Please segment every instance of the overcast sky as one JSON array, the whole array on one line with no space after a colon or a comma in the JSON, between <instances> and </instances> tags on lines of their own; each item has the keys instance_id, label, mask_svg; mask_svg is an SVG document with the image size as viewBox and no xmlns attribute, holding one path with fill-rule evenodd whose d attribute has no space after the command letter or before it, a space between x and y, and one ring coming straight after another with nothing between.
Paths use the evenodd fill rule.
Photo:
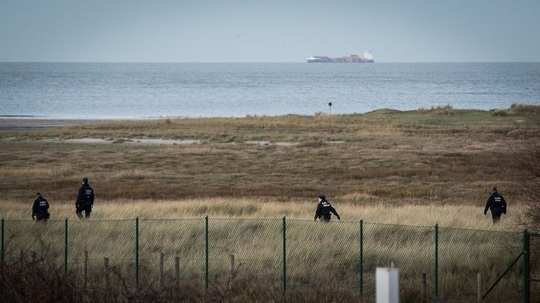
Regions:
<instances>
[{"instance_id":1,"label":"overcast sky","mask_svg":"<svg viewBox=\"0 0 540 303\"><path fill-rule=\"evenodd\" d=\"M540 61L540 0L422 0L384 1L340 0L333 1L303 0L274 1L260 0L194 1L170 0L0 0L0 61L68 61L179 62L300 62L312 55L329 55L334 56L371 51L377 61L393 62L450 61Z\"/></svg>"}]
</instances>

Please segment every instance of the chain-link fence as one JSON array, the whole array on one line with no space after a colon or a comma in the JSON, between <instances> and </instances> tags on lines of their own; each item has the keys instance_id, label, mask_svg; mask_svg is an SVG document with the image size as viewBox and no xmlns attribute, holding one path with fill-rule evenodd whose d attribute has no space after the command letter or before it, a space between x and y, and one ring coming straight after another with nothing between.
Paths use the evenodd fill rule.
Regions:
<instances>
[{"instance_id":1,"label":"chain-link fence","mask_svg":"<svg viewBox=\"0 0 540 303\"><path fill-rule=\"evenodd\" d=\"M531 302L540 302L540 231L535 233L531 233L530 240L530 256L529 260L530 262L531 298Z\"/></svg>"},{"instance_id":2,"label":"chain-link fence","mask_svg":"<svg viewBox=\"0 0 540 303\"><path fill-rule=\"evenodd\" d=\"M27 220L2 220L1 245L2 262L9 264L27 258L41 259L57 264L75 275L85 287L121 284L125 287L135 288L141 285L166 286L188 283L201 288L218 287L226 289L236 285L252 289L262 289L279 293L298 290L316 290L361 299L365 302L373 302L375 298L375 267L398 267L400 274L400 295L402 302L426 302L441 299L445 302L471 302L482 299L486 302L525 302L529 298L528 287L532 282L534 296L534 273L539 271L540 236L523 232L504 232L422 226L389 225L360 221L323 223L297 219L242 219L205 217L201 218L170 219L96 220L35 222Z\"/></svg>"}]
</instances>

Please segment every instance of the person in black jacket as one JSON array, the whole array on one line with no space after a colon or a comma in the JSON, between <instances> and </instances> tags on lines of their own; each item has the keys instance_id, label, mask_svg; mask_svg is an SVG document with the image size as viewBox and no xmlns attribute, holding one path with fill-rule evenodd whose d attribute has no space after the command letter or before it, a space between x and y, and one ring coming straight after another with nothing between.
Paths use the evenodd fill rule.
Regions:
<instances>
[{"instance_id":1,"label":"person in black jacket","mask_svg":"<svg viewBox=\"0 0 540 303\"><path fill-rule=\"evenodd\" d=\"M38 221L45 221L45 222L49 219L50 215L48 211L49 207L49 203L48 202L41 194L42 193L37 193L37 197L33 203L32 212L32 219Z\"/></svg>"},{"instance_id":2,"label":"person in black jacket","mask_svg":"<svg viewBox=\"0 0 540 303\"><path fill-rule=\"evenodd\" d=\"M79 190L76 202L76 213L79 218L83 218L83 211L85 218L89 218L91 213L94 201L94 191L90 185L89 186L88 178L85 177Z\"/></svg>"},{"instance_id":3,"label":"person in black jacket","mask_svg":"<svg viewBox=\"0 0 540 303\"><path fill-rule=\"evenodd\" d=\"M329 222L331 219L331 214L334 214L340 221L340 217L339 215L332 205L327 201L325 196L323 195L319 195L318 197L319 203L318 201L318 206L316 210L314 220L320 219L323 222Z\"/></svg>"},{"instance_id":4,"label":"person in black jacket","mask_svg":"<svg viewBox=\"0 0 540 303\"><path fill-rule=\"evenodd\" d=\"M502 214L506 214L507 209L507 205L505 200L503 196L499 193L498 192L496 187L494 187L492 193L488 199L484 210L484 215L486 215L489 208L490 212L491 211L493 222L494 224L498 223L500 219Z\"/></svg>"}]
</instances>

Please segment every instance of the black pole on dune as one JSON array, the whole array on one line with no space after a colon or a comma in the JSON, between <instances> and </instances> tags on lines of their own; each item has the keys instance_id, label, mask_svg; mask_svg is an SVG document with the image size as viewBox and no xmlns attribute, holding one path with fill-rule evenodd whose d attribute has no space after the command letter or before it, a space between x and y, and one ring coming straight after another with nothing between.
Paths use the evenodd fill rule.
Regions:
<instances>
[{"instance_id":1,"label":"black pole on dune","mask_svg":"<svg viewBox=\"0 0 540 303\"><path fill-rule=\"evenodd\" d=\"M330 114L332 114L332 109L333 103L331 102L328 103L329 109Z\"/></svg>"},{"instance_id":2,"label":"black pole on dune","mask_svg":"<svg viewBox=\"0 0 540 303\"><path fill-rule=\"evenodd\" d=\"M0 222L0 262L0 266L3 266L4 265L5 257L5 221L3 217Z\"/></svg>"}]
</instances>

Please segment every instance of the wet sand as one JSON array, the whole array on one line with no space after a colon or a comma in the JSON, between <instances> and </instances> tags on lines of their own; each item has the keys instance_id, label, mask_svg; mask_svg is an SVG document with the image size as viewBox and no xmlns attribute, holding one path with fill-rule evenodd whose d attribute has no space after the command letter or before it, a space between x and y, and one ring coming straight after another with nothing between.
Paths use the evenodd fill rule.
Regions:
<instances>
[{"instance_id":1,"label":"wet sand","mask_svg":"<svg viewBox=\"0 0 540 303\"><path fill-rule=\"evenodd\" d=\"M16 117L12 118L8 117L0 117L0 130L22 130L35 129L55 127L74 126L81 125L93 124L101 122L103 120L87 120L65 119L48 119L28 117Z\"/></svg>"}]
</instances>

